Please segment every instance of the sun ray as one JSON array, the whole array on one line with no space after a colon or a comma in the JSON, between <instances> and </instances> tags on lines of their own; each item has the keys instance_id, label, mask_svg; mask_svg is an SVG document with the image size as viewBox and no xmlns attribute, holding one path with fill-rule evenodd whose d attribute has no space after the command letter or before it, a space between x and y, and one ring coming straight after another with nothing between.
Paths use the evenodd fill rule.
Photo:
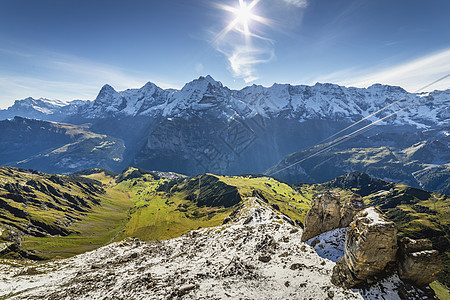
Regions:
<instances>
[{"instance_id":1,"label":"sun ray","mask_svg":"<svg viewBox=\"0 0 450 300\"><path fill-rule=\"evenodd\" d=\"M268 26L274 26L270 19L257 15L256 7L261 0L236 0L235 5L219 4L215 4L218 8L230 14L232 18L226 26L219 33L215 35L213 42L217 50L224 54L227 58L230 64L230 68L235 75L244 79L245 82L250 82L258 79L259 77L256 73L254 66L261 63L266 63L272 60L274 56L272 48L273 41L259 33L252 27L256 22Z\"/></svg>"}]
</instances>

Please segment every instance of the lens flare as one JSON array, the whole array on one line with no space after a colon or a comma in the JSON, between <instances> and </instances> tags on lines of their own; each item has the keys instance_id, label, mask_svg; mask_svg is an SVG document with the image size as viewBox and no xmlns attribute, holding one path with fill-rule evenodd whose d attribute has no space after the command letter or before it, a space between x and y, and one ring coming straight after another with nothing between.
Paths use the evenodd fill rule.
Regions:
<instances>
[{"instance_id":1,"label":"lens flare","mask_svg":"<svg viewBox=\"0 0 450 300\"><path fill-rule=\"evenodd\" d=\"M218 8L231 14L231 21L216 35L212 41L213 46L228 58L229 66L235 77L242 78L247 83L260 79L256 72L255 65L268 62L272 60L274 56L273 47L273 41L261 35L256 29L252 28L256 22L271 27L273 23L268 19L257 15L255 9L260 0L244 1L246 0L238 0L234 6L222 4L215 4Z\"/></svg>"},{"instance_id":2,"label":"lens flare","mask_svg":"<svg viewBox=\"0 0 450 300\"><path fill-rule=\"evenodd\" d=\"M234 30L242 33L246 36L250 36L252 35L249 24L250 24L252 20L266 25L270 25L270 20L260 16L256 15L253 11L255 7L259 2L261 0L254 0L248 4L243 0L239 0L239 4L235 7L221 4L217 6L223 10L231 13L234 15L234 19L218 34L217 39L219 39L225 35L232 30Z\"/></svg>"}]
</instances>

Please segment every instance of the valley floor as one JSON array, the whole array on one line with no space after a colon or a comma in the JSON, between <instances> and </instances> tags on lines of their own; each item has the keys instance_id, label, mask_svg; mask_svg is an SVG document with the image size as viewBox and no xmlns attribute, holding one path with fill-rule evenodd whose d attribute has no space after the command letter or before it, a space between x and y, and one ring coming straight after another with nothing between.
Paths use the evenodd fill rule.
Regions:
<instances>
[{"instance_id":1,"label":"valley floor","mask_svg":"<svg viewBox=\"0 0 450 300\"><path fill-rule=\"evenodd\" d=\"M224 225L192 231L178 238L162 241L144 242L128 239L70 258L43 263L31 262L21 265L4 261L0 266L0 299L274 299L407 299L419 299L419 290L409 290L395 275L366 290L345 290L331 284L330 279L335 262L342 254L343 236L344 230L340 229L320 235L314 249L310 244L301 242L302 230L291 225L287 219L256 198L249 198L229 222Z\"/></svg>"}]
</instances>

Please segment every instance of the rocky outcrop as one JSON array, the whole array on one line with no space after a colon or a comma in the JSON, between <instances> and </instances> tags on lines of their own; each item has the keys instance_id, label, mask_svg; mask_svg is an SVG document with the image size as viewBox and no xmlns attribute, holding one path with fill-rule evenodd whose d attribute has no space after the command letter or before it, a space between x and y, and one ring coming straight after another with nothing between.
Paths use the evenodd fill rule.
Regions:
<instances>
[{"instance_id":1,"label":"rocky outcrop","mask_svg":"<svg viewBox=\"0 0 450 300\"><path fill-rule=\"evenodd\" d=\"M401 279L412 283L418 286L425 286L437 279L436 278L438 273L442 270L442 266L438 250L432 250L432 244L430 240L426 239L415 240L405 237L400 242L398 272Z\"/></svg>"},{"instance_id":2,"label":"rocky outcrop","mask_svg":"<svg viewBox=\"0 0 450 300\"><path fill-rule=\"evenodd\" d=\"M340 223L339 227L347 227L352 222L354 218L360 211L364 209L364 204L363 200L361 196L356 194L354 194L349 198L345 199L341 207L340 212L341 217L340 219Z\"/></svg>"},{"instance_id":3,"label":"rocky outcrop","mask_svg":"<svg viewBox=\"0 0 450 300\"><path fill-rule=\"evenodd\" d=\"M380 211L372 207L364 210L357 215L355 220L351 223L347 231L346 236L345 255L336 265L334 269L331 281L336 285L348 288L376 281L378 276L382 274L388 267L395 265L398 246L397 245L397 229L394 223L386 219Z\"/></svg>"},{"instance_id":4,"label":"rocky outcrop","mask_svg":"<svg viewBox=\"0 0 450 300\"><path fill-rule=\"evenodd\" d=\"M332 193L328 191L322 194L321 194L314 199L311 209L308 212L305 219L305 226L302 237L302 241L306 241L322 233L338 228L348 226L358 212L364 208L364 204L362 198L356 194L345 200L342 207L340 203L340 195Z\"/></svg>"},{"instance_id":5,"label":"rocky outcrop","mask_svg":"<svg viewBox=\"0 0 450 300\"><path fill-rule=\"evenodd\" d=\"M302 241L306 241L313 237L325 232L335 229L339 227L341 217L340 214L340 199L339 194L334 194L328 191L316 197L312 204L311 208L308 212L305 219L305 228L302 235Z\"/></svg>"}]
</instances>

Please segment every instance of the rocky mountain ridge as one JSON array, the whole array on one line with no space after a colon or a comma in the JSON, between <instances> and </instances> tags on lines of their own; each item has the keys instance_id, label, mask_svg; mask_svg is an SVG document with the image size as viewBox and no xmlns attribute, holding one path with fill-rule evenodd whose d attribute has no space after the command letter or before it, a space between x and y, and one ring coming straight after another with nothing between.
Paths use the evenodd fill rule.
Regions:
<instances>
[{"instance_id":1,"label":"rocky mountain ridge","mask_svg":"<svg viewBox=\"0 0 450 300\"><path fill-rule=\"evenodd\" d=\"M193 175L209 172L220 174L264 173L271 175L279 170L271 166L284 167L297 162L296 157L319 151L327 139L355 122L368 118L351 129L353 130L377 121L415 102L421 102L379 123L369 131L318 156L287 169L287 174L279 173L273 175L292 182L323 182L352 171L364 171L373 176L426 189L448 193L448 177L450 121L449 91L437 91L430 93L411 94L398 87L375 85L365 89L318 83L313 86L278 84L268 87L254 85L238 90L231 90L209 76L205 76L188 83L180 90L162 89L150 82L139 89L130 89L119 92L109 85L103 87L95 100L85 102L75 101L63 106L59 103L51 108L38 110L37 104L25 106L19 101L9 109L0 111L0 116L11 118L15 114L74 124L89 124L89 131L117 139L125 144L118 163L108 163L107 167L119 172L128 166ZM50 172L71 172L85 168L103 167L94 162L90 166L88 160L82 164L71 163L55 170L45 169ZM25 160L23 167L37 167L27 164L27 158L20 160L5 156L4 162L15 165ZM51 161L44 165L51 167ZM376 114L382 107L386 109Z\"/></svg>"},{"instance_id":2,"label":"rocky mountain ridge","mask_svg":"<svg viewBox=\"0 0 450 300\"><path fill-rule=\"evenodd\" d=\"M88 124L76 125L15 117L14 119L0 121L0 165L39 169L41 172L67 173L92 167L98 167L114 169L122 167L123 157L125 148L123 140L103 134L94 133Z\"/></svg>"},{"instance_id":3,"label":"rocky mountain ridge","mask_svg":"<svg viewBox=\"0 0 450 300\"><path fill-rule=\"evenodd\" d=\"M380 282L369 288L348 290L331 284L330 279L335 262L318 256L314 248L300 241L302 230L295 227L261 200L254 197L247 199L227 224L216 227L197 230L175 239L153 242L143 242L131 239L125 240L70 259L39 264L0 266L4 275L0 282L1 296L13 299L72 298L84 299L101 298L127 298L134 297L152 299L170 298L187 299L226 299L235 298L272 299L276 298L315 299L372 299L389 295L390 299L404 299L405 291L408 299L421 299L428 293L432 292L429 288L424 291L401 281L398 277L394 276Z\"/></svg>"},{"instance_id":4,"label":"rocky mountain ridge","mask_svg":"<svg viewBox=\"0 0 450 300\"><path fill-rule=\"evenodd\" d=\"M182 117L188 118L193 114L215 113L226 117L230 111L242 118L251 118L257 115L267 118L285 117L303 121L314 119L328 119L356 121L368 116L400 99L405 99L388 108L379 115L371 117L371 121L386 116L404 106L426 97L426 101L420 105L414 106L390 119L381 123L385 124L407 125L422 128L427 128L449 124L450 110L448 106L448 98L450 91L436 91L429 93L409 93L399 87L376 84L366 88L345 87L328 83L317 83L313 86L282 84L275 84L270 87L252 85L239 90L231 90L208 75L189 82L180 90L162 89L150 82L139 89L130 89L118 92L108 84L104 85L94 101L77 101L66 103L41 99L37 100L30 98L18 100L9 109L0 111L0 118L11 118L17 115L32 118L38 116L44 120L63 121L77 116L87 119L114 117L159 116L166 118Z\"/></svg>"}]
</instances>

